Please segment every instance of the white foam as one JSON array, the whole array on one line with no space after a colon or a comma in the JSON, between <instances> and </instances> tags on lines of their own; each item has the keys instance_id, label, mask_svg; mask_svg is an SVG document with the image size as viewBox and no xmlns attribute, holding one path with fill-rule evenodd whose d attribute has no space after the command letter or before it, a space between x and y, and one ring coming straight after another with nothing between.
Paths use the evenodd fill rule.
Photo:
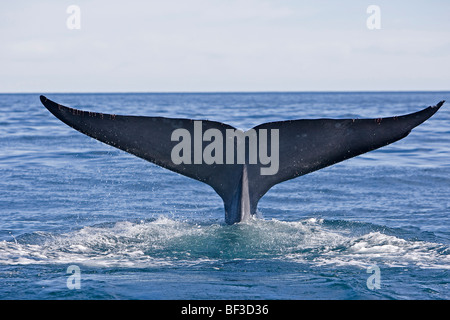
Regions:
<instances>
[{"instance_id":1,"label":"white foam","mask_svg":"<svg viewBox=\"0 0 450 320\"><path fill-rule=\"evenodd\" d=\"M135 223L127 221L118 222L109 227L101 226L88 226L76 231L57 235L47 235L37 232L26 237L26 241L11 242L5 241L0 242L0 264L7 265L51 264L79 264L104 267L165 267L216 262L222 260L245 259L277 259L317 265L347 265L364 267L374 263L390 266L414 265L423 268L450 269L450 258L446 245L420 241L407 240L378 232L369 232L358 236L351 229L326 227L322 219L310 219L292 222L286 222L275 220L255 220L231 226L219 224L197 224L173 220L166 217L162 217L153 221Z\"/></svg>"}]
</instances>

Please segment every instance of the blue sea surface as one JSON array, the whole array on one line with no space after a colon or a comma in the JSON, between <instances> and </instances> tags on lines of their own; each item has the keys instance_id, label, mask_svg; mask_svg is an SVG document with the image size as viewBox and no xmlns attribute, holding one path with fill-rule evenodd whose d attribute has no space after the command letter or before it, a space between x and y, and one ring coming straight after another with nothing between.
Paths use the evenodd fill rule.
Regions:
<instances>
[{"instance_id":1,"label":"blue sea surface","mask_svg":"<svg viewBox=\"0 0 450 320\"><path fill-rule=\"evenodd\" d=\"M229 226L224 223L223 201L209 186L167 170L92 139L68 127L48 112L39 101L39 94L0 94L0 299L450 299L450 92L315 92L311 93L184 93L44 94L50 99L69 107L105 113L217 120L245 130L265 122L291 119L334 118L377 118L411 113L443 100L449 101L440 111L402 140L388 146L275 186L259 201L259 219ZM78 266L80 289L71 287L68 266ZM379 278L379 288L373 286L374 275Z\"/></svg>"}]
</instances>

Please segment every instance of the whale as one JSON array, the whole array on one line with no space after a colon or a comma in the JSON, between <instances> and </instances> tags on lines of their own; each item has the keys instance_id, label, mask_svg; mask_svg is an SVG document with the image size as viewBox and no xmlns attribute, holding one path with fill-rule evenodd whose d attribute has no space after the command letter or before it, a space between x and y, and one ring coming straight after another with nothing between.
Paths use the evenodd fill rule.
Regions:
<instances>
[{"instance_id":1,"label":"whale","mask_svg":"<svg viewBox=\"0 0 450 320\"><path fill-rule=\"evenodd\" d=\"M440 102L416 112L399 116L368 119L303 119L269 122L258 125L244 132L224 123L209 120L108 114L91 111L86 111L64 106L41 95L39 100L55 117L74 129L88 136L174 172L209 185L223 199L225 215L225 223L230 225L248 220L256 215L258 202L274 185L293 179L388 145L406 137L416 127L424 122L436 113L445 101ZM222 140L233 139L234 144L220 143ZM271 156L274 163L268 163Z\"/></svg>"}]
</instances>

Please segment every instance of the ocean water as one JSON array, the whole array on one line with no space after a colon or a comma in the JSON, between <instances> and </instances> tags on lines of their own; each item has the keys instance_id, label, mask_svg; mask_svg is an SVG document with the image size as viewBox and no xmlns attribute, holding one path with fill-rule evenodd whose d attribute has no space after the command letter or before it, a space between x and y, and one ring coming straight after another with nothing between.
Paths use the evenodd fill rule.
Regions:
<instances>
[{"instance_id":1,"label":"ocean water","mask_svg":"<svg viewBox=\"0 0 450 320\"><path fill-rule=\"evenodd\" d=\"M64 105L81 109L116 114L159 116L216 120L244 129L269 121L306 118L375 118L410 113L443 100L449 101L439 112L404 139L391 145L273 187L260 201L258 219L230 226L225 224L222 200L209 186L169 171L89 138L63 124L41 105L38 94L1 94L0 102L0 299L403 299L450 299L450 92L318 93L263 93L57 94L45 93L47 97ZM67 273L70 266L78 267L78 274Z\"/></svg>"}]
</instances>

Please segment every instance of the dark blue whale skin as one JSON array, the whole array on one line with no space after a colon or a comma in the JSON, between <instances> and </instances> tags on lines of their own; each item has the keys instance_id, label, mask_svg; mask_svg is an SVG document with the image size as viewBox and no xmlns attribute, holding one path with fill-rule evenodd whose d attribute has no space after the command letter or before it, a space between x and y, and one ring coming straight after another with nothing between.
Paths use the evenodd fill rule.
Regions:
<instances>
[{"instance_id":1,"label":"dark blue whale skin","mask_svg":"<svg viewBox=\"0 0 450 320\"><path fill-rule=\"evenodd\" d=\"M261 124L253 128L258 135L259 129L279 129L279 171L272 175L261 175L261 164L249 164L247 160L244 164L193 164L173 164L171 157L171 151L178 141L171 141L172 132L177 129L186 129L194 136L194 119L135 116L126 116L84 111L63 106L48 99L44 96L40 96L41 103L56 117L71 127L93 138L170 170L210 185L224 201L226 224L232 224L244 221L256 213L258 201L273 186L281 182L298 177L392 143L406 137L412 129L424 122L439 110L444 101L417 112L401 116L375 119L308 119L281 121ZM218 129L225 138L227 129L236 129L228 124L201 119L203 132L211 128ZM268 142L268 154L272 153Z\"/></svg>"}]
</instances>

